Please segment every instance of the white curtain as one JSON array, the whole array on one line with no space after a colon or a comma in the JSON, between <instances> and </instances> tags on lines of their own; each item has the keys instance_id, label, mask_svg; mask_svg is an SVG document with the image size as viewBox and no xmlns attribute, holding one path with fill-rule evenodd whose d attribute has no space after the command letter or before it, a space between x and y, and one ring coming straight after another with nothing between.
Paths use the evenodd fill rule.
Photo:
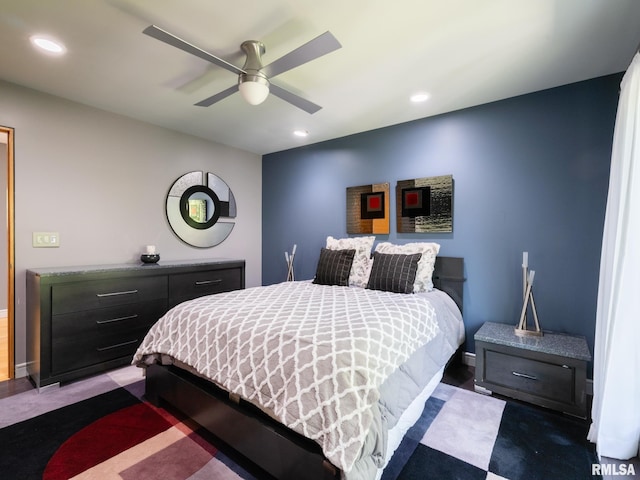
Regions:
<instances>
[{"instance_id":1,"label":"white curtain","mask_svg":"<svg viewBox=\"0 0 640 480\"><path fill-rule=\"evenodd\" d=\"M595 443L599 455L624 460L634 457L639 454L640 428L640 52L636 54L622 80L614 134L608 197L606 211L600 267L600 274L597 304L594 355L594 392L592 412L592 423L588 436L589 440Z\"/></svg>"}]
</instances>

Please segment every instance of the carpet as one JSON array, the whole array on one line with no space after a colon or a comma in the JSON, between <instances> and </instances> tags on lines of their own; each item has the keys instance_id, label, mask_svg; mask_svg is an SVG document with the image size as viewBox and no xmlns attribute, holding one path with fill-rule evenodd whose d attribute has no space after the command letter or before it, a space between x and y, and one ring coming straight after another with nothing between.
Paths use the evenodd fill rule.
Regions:
<instances>
[{"instance_id":1,"label":"carpet","mask_svg":"<svg viewBox=\"0 0 640 480\"><path fill-rule=\"evenodd\" d=\"M0 401L0 471L3 479L41 479L49 480L76 479L173 480L230 479L260 480L265 477L253 467L243 468L215 447L212 438L192 424L142 400L144 386L139 369L127 368L43 392L30 391ZM598 461L593 446L586 439L587 423L572 417L518 403L481 395L441 383L426 403L422 416L409 432L384 472L381 480L478 479L497 480L568 479L593 479L590 466Z\"/></svg>"}]
</instances>

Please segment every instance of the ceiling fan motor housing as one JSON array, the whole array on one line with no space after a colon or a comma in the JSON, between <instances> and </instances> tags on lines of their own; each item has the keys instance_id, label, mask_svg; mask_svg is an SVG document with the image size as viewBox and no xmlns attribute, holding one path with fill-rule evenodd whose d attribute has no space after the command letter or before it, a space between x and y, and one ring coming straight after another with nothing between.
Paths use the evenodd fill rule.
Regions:
<instances>
[{"instance_id":1,"label":"ceiling fan motor housing","mask_svg":"<svg viewBox=\"0 0 640 480\"><path fill-rule=\"evenodd\" d=\"M239 74L239 84L247 82L253 82L269 86L269 82L265 74L261 70L263 67L261 56L265 53L266 50L263 42L252 40L242 42L241 47L246 56L246 60L243 69L246 73Z\"/></svg>"}]
</instances>

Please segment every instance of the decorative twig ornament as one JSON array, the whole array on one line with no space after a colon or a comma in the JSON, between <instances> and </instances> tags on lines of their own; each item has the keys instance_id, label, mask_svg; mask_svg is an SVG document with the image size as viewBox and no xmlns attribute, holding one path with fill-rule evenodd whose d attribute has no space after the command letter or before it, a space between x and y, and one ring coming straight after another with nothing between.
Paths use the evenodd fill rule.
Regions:
<instances>
[{"instance_id":1,"label":"decorative twig ornament","mask_svg":"<svg viewBox=\"0 0 640 480\"><path fill-rule=\"evenodd\" d=\"M519 322L515 329L515 334L519 336L544 336L539 324L539 323L532 290L535 273L533 270L529 271L528 266L528 252L523 252L523 261L522 265L523 273L523 305L520 317ZM534 321L535 330L529 330L527 326L527 308L530 303Z\"/></svg>"},{"instance_id":2,"label":"decorative twig ornament","mask_svg":"<svg viewBox=\"0 0 640 480\"><path fill-rule=\"evenodd\" d=\"M287 265L287 281L293 281L295 280L294 269L294 259L297 246L297 245L294 244L291 255L285 251L285 258Z\"/></svg>"}]
</instances>

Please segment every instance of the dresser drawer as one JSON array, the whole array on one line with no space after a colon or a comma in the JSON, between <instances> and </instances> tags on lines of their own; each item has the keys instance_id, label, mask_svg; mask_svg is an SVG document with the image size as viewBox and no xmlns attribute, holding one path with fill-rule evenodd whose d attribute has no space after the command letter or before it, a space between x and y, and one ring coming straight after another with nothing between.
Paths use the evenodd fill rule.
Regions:
<instances>
[{"instance_id":1,"label":"dresser drawer","mask_svg":"<svg viewBox=\"0 0 640 480\"><path fill-rule=\"evenodd\" d=\"M515 355L488 350L485 355L485 381L490 383L551 400L569 403L574 401L573 389L575 370L568 365L546 362L522 357L521 354Z\"/></svg>"},{"instance_id":2,"label":"dresser drawer","mask_svg":"<svg viewBox=\"0 0 640 480\"><path fill-rule=\"evenodd\" d=\"M173 306L184 301L202 296L235 290L243 288L242 281L242 270L239 268L228 268L226 269L220 269L189 273L171 275L169 279L169 290L170 306Z\"/></svg>"},{"instance_id":3,"label":"dresser drawer","mask_svg":"<svg viewBox=\"0 0 640 480\"><path fill-rule=\"evenodd\" d=\"M168 282L167 275L141 278L120 278L83 282L56 285L52 286L52 315L69 313L135 303L153 299L166 298L168 290Z\"/></svg>"},{"instance_id":4,"label":"dresser drawer","mask_svg":"<svg viewBox=\"0 0 640 480\"><path fill-rule=\"evenodd\" d=\"M54 341L83 343L85 339L91 336L115 335L143 327L149 328L153 324L166 312L167 304L165 299L136 303L80 312L76 312L60 315L53 315L52 320L52 337Z\"/></svg>"},{"instance_id":5,"label":"dresser drawer","mask_svg":"<svg viewBox=\"0 0 640 480\"><path fill-rule=\"evenodd\" d=\"M55 338L52 342L52 371L54 375L92 366L123 357L132 357L150 327L145 325L132 328L125 332L115 331L106 332L99 335L95 334L87 335L80 341L75 337Z\"/></svg>"}]
</instances>

